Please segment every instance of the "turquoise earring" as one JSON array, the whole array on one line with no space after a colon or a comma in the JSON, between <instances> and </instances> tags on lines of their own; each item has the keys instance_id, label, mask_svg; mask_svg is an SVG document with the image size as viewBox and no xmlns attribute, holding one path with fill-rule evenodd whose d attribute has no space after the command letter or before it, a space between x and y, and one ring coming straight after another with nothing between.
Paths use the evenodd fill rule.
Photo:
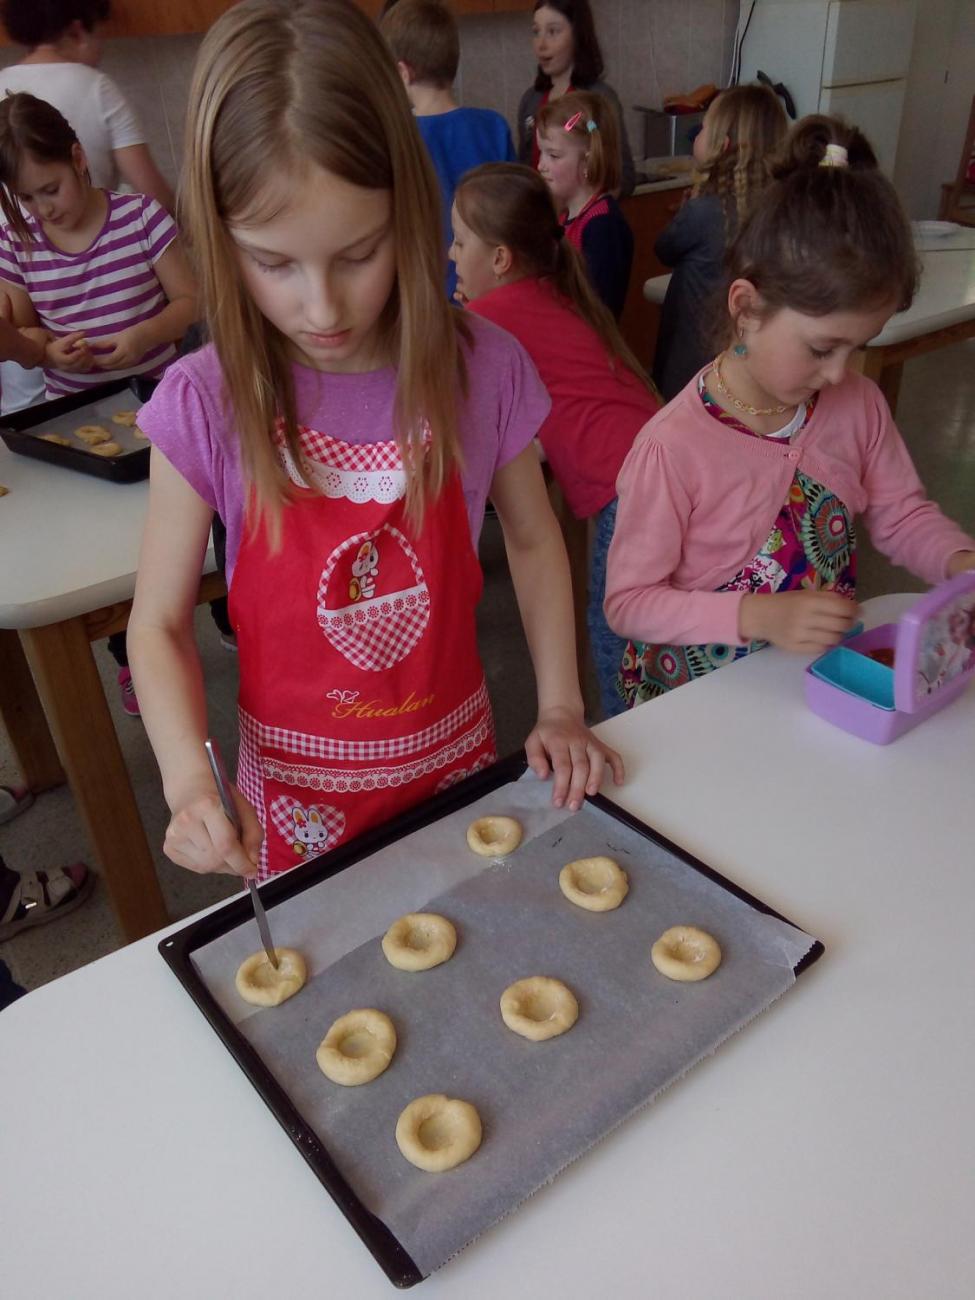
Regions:
<instances>
[{"instance_id":1,"label":"turquoise earring","mask_svg":"<svg viewBox=\"0 0 975 1300\"><path fill-rule=\"evenodd\" d=\"M742 358L748 356L748 350L747 345L742 342L738 342L732 349L734 356Z\"/></svg>"}]
</instances>

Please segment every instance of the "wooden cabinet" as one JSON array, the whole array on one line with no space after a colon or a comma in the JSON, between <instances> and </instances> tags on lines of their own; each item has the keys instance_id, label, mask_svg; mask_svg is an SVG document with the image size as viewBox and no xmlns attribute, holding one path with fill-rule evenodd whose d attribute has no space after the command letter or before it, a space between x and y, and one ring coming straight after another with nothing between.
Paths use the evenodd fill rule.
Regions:
<instances>
[{"instance_id":1,"label":"wooden cabinet","mask_svg":"<svg viewBox=\"0 0 975 1300\"><path fill-rule=\"evenodd\" d=\"M687 192L686 187L682 187L633 195L621 201L621 208L634 233L634 255L629 288L619 326L624 338L648 372L652 367L660 316L660 307L646 301L643 295L643 283L649 278L664 274L670 269L662 264L653 253L656 239L678 210Z\"/></svg>"}]
</instances>

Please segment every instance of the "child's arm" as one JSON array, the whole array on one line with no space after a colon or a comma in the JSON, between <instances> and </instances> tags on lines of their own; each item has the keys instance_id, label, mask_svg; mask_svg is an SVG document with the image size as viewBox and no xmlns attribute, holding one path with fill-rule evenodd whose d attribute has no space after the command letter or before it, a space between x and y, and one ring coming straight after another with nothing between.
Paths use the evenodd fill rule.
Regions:
<instances>
[{"instance_id":1,"label":"child's arm","mask_svg":"<svg viewBox=\"0 0 975 1300\"><path fill-rule=\"evenodd\" d=\"M538 719L525 744L529 764L541 779L554 772L553 804L578 809L585 793L597 793L608 761L617 785L625 779L621 756L597 740L585 725L576 663L571 582L564 544L548 500L535 446L528 447L494 474L490 494L502 525L509 565L536 676L538 695Z\"/></svg>"},{"instance_id":2,"label":"child's arm","mask_svg":"<svg viewBox=\"0 0 975 1300\"><path fill-rule=\"evenodd\" d=\"M197 292L195 280L179 241L175 239L152 267L169 301L167 306L152 318L123 330L119 334L100 337L97 341L98 353L95 359L96 367L105 370L121 370L136 365L154 347L179 340L197 317Z\"/></svg>"},{"instance_id":3,"label":"child's arm","mask_svg":"<svg viewBox=\"0 0 975 1300\"><path fill-rule=\"evenodd\" d=\"M73 372L91 370L91 358L82 330L55 337L41 327L35 308L24 289L7 281L0 281L0 290L7 304L3 312L4 317L20 330L27 340L27 353L32 359L26 363L14 356L6 357L30 368L41 365Z\"/></svg>"},{"instance_id":4,"label":"child's arm","mask_svg":"<svg viewBox=\"0 0 975 1300\"><path fill-rule=\"evenodd\" d=\"M849 600L832 592L815 591L757 594L742 591L688 590L674 585L673 576L681 562L686 536L693 522L694 500L663 449L652 438L637 441L625 462L618 481L619 499L616 527L608 555L605 611L610 627L620 635L642 643L690 645L711 643L739 645L763 639L791 651L820 651L838 643L856 616L856 606Z\"/></svg>"},{"instance_id":5,"label":"child's arm","mask_svg":"<svg viewBox=\"0 0 975 1300\"><path fill-rule=\"evenodd\" d=\"M166 833L165 852L175 863L198 872L223 871L247 875L255 872L262 834L255 810L234 788L234 796L243 826L242 844L223 812L203 747L207 732L206 707L201 667L193 632L193 616L213 512L157 448L151 455L150 496L133 607L128 626L128 649L143 718L161 772L165 797L173 815Z\"/></svg>"}]
</instances>

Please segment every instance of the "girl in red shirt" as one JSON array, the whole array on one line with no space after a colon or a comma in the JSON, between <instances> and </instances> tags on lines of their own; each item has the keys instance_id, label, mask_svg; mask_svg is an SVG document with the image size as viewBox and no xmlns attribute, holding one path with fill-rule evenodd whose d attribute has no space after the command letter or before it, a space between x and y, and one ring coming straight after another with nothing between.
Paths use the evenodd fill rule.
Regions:
<instances>
[{"instance_id":1,"label":"girl in red shirt","mask_svg":"<svg viewBox=\"0 0 975 1300\"><path fill-rule=\"evenodd\" d=\"M538 173L518 164L488 164L470 171L457 187L452 214L454 240L449 253L457 268L458 290L472 311L495 322L517 338L533 360L553 404L537 435L573 515L596 519L590 571L588 620L591 646L605 716L612 716L624 706L615 684L622 642L607 627L603 613L606 556L615 523L617 474L637 434L661 406L653 387L620 335L609 312L592 291L581 262L558 221L549 190Z\"/></svg>"}]
</instances>

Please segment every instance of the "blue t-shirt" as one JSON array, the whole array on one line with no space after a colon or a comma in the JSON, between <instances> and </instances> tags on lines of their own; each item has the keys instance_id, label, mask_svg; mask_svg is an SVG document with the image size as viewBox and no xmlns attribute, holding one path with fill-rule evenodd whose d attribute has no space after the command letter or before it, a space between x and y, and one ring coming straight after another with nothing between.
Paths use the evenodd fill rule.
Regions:
<instances>
[{"instance_id":1,"label":"blue t-shirt","mask_svg":"<svg viewBox=\"0 0 975 1300\"><path fill-rule=\"evenodd\" d=\"M504 118L494 110L460 107L445 113L415 116L416 122L433 163L441 189L444 233L448 247L451 241L450 213L456 184L468 170L483 163L515 161L516 157L510 130ZM454 264L449 263L447 285L448 296L452 297L456 284Z\"/></svg>"}]
</instances>

